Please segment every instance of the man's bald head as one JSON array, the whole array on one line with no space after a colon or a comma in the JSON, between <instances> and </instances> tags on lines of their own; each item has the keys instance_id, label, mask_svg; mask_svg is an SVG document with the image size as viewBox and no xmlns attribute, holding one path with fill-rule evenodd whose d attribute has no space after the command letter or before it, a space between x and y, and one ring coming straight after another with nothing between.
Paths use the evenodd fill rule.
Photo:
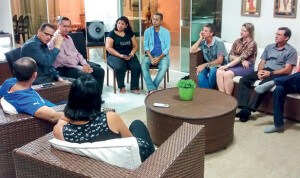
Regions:
<instances>
[{"instance_id":1,"label":"man's bald head","mask_svg":"<svg viewBox=\"0 0 300 178\"><path fill-rule=\"evenodd\" d=\"M35 61L32 58L28 57L23 57L19 59L13 64L13 72L15 76L19 82L25 81L29 81L33 75L37 70L37 66Z\"/></svg>"}]
</instances>

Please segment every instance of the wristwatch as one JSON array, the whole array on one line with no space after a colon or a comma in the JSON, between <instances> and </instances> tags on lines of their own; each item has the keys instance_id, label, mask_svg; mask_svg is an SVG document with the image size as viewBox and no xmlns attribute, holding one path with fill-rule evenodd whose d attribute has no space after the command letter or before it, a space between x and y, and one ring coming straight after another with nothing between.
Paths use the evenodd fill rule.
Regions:
<instances>
[{"instance_id":1,"label":"wristwatch","mask_svg":"<svg viewBox=\"0 0 300 178\"><path fill-rule=\"evenodd\" d=\"M211 64L207 63L206 64L206 68L209 68L209 65Z\"/></svg>"},{"instance_id":2,"label":"wristwatch","mask_svg":"<svg viewBox=\"0 0 300 178\"><path fill-rule=\"evenodd\" d=\"M274 72L272 71L270 71L270 76L273 76L274 74Z\"/></svg>"}]
</instances>

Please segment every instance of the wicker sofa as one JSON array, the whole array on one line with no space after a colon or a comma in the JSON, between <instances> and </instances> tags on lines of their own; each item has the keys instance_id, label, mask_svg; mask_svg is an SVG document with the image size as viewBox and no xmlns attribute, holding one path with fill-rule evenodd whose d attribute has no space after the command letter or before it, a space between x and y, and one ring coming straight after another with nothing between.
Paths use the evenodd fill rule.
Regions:
<instances>
[{"instance_id":1,"label":"wicker sofa","mask_svg":"<svg viewBox=\"0 0 300 178\"><path fill-rule=\"evenodd\" d=\"M194 125L185 123L171 136L144 162L136 169L132 171L89 158L57 150L51 147L48 140L50 140L53 136L51 133L28 144L20 148L15 149L13 153L17 177L110 177L119 178L130 177L130 178L137 177L137 178L144 177L179 177L200 178L204 176L204 161L205 143L204 138L205 134L204 130L204 126Z\"/></svg>"},{"instance_id":2,"label":"wicker sofa","mask_svg":"<svg viewBox=\"0 0 300 178\"><path fill-rule=\"evenodd\" d=\"M13 162L12 153L14 149L24 145L52 131L53 129L53 124L46 121L41 120L28 115L24 114L9 115L4 113L0 106L0 168L0 177L6 178L15 177L15 170ZM58 111L63 109L65 105L61 105L53 108Z\"/></svg>"},{"instance_id":3,"label":"wicker sofa","mask_svg":"<svg viewBox=\"0 0 300 178\"><path fill-rule=\"evenodd\" d=\"M300 121L300 110L298 109L300 106L300 94L296 93L297 94L289 94L286 98L285 100L284 117L288 118L293 120ZM203 54L200 52L194 54L190 53L190 78L194 80L195 81L197 81L196 71L196 67L201 64L203 63ZM268 113L273 114L273 98L272 93L275 88L276 87L273 87L268 94L258 109L260 111ZM255 63L255 70L259 69L258 68L258 65L261 59L260 60L261 55L263 52L264 48L258 48L258 52ZM241 77L240 76L236 76L233 80L235 83L233 94L233 96L237 97L237 94L238 84ZM230 51L232 44L230 43L225 43L225 46L228 52ZM255 81L254 87L258 85L259 81ZM300 55L298 58L298 64L299 66L300 59ZM251 92L254 93L254 90Z\"/></svg>"}]
</instances>

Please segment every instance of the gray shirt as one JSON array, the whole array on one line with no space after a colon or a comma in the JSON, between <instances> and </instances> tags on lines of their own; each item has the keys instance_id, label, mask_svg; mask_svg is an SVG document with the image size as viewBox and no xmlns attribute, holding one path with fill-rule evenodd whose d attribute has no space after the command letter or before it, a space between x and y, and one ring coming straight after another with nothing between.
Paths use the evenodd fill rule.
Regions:
<instances>
[{"instance_id":1,"label":"gray shirt","mask_svg":"<svg viewBox=\"0 0 300 178\"><path fill-rule=\"evenodd\" d=\"M212 40L212 42L211 46L208 46L206 40L201 41L201 42L199 45L200 50L203 52L204 59L208 62L211 62L215 60L219 56L224 56L224 58L223 63L226 64L227 62L227 60L228 54L223 41L219 38L214 36Z\"/></svg>"},{"instance_id":2,"label":"gray shirt","mask_svg":"<svg viewBox=\"0 0 300 178\"><path fill-rule=\"evenodd\" d=\"M283 48L279 50L276 45L276 42L275 44L271 44L266 47L261 57L261 59L266 61L265 68L269 68L275 70L281 69L285 67L286 64L296 65L298 56L297 57L297 52L294 47L290 46L292 45L286 44Z\"/></svg>"}]
</instances>

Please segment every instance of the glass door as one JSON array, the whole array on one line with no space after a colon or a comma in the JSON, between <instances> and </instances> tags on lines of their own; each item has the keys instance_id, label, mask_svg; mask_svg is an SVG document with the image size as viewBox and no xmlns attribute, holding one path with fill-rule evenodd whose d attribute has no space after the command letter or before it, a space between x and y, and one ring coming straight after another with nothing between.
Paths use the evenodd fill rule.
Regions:
<instances>
[{"instance_id":1,"label":"glass door","mask_svg":"<svg viewBox=\"0 0 300 178\"><path fill-rule=\"evenodd\" d=\"M189 72L189 53L191 37L191 32L190 34L191 28L191 0L181 0L181 17L180 21L181 37L180 49L181 53L181 71L184 72Z\"/></svg>"}]
</instances>

